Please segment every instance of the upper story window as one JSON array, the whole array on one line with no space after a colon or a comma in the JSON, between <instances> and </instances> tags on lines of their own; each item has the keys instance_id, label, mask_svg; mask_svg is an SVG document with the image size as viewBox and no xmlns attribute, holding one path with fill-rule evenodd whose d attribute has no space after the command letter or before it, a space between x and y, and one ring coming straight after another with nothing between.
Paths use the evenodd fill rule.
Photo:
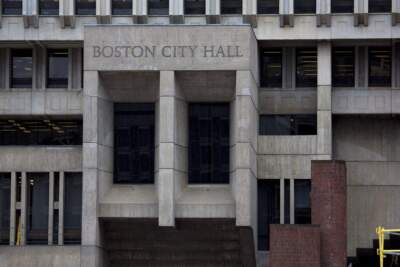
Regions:
<instances>
[{"instance_id":1,"label":"upper story window","mask_svg":"<svg viewBox=\"0 0 400 267\"><path fill-rule=\"evenodd\" d=\"M168 15L169 13L169 0L148 0L148 14L151 15Z\"/></svg>"},{"instance_id":2,"label":"upper story window","mask_svg":"<svg viewBox=\"0 0 400 267\"><path fill-rule=\"evenodd\" d=\"M115 15L132 15L132 0L112 0L112 14Z\"/></svg>"},{"instance_id":3,"label":"upper story window","mask_svg":"<svg viewBox=\"0 0 400 267\"><path fill-rule=\"evenodd\" d=\"M57 0L40 0L39 3L39 11L40 15L59 15L59 1Z\"/></svg>"},{"instance_id":4,"label":"upper story window","mask_svg":"<svg viewBox=\"0 0 400 267\"><path fill-rule=\"evenodd\" d=\"M354 0L332 0L331 5L331 12L334 13L353 13L354 11Z\"/></svg>"},{"instance_id":5,"label":"upper story window","mask_svg":"<svg viewBox=\"0 0 400 267\"><path fill-rule=\"evenodd\" d=\"M257 13L260 14L279 14L279 0L258 0L257 3Z\"/></svg>"},{"instance_id":6,"label":"upper story window","mask_svg":"<svg viewBox=\"0 0 400 267\"><path fill-rule=\"evenodd\" d=\"M47 56L47 87L52 88L68 88L68 68L69 64L68 55L68 49L53 49L47 51L48 55Z\"/></svg>"},{"instance_id":7,"label":"upper story window","mask_svg":"<svg viewBox=\"0 0 400 267\"><path fill-rule=\"evenodd\" d=\"M76 0L75 3L75 11L76 15L96 15L96 0Z\"/></svg>"},{"instance_id":8,"label":"upper story window","mask_svg":"<svg viewBox=\"0 0 400 267\"><path fill-rule=\"evenodd\" d=\"M282 48L266 48L261 50L261 86L271 88L282 88Z\"/></svg>"},{"instance_id":9,"label":"upper story window","mask_svg":"<svg viewBox=\"0 0 400 267\"><path fill-rule=\"evenodd\" d=\"M10 83L12 88L32 88L32 69L33 65L32 60L32 49L16 49L11 51L11 79Z\"/></svg>"},{"instance_id":10,"label":"upper story window","mask_svg":"<svg viewBox=\"0 0 400 267\"><path fill-rule=\"evenodd\" d=\"M355 75L355 55L354 48L350 47L339 47L333 48L332 55L332 82L334 87L354 87Z\"/></svg>"},{"instance_id":11,"label":"upper story window","mask_svg":"<svg viewBox=\"0 0 400 267\"><path fill-rule=\"evenodd\" d=\"M184 4L185 10L185 12L183 13L190 15L205 14L205 0L185 0Z\"/></svg>"},{"instance_id":12,"label":"upper story window","mask_svg":"<svg viewBox=\"0 0 400 267\"><path fill-rule=\"evenodd\" d=\"M64 211L64 244L80 244L81 242L82 206L82 173L65 172L65 182Z\"/></svg>"},{"instance_id":13,"label":"upper story window","mask_svg":"<svg viewBox=\"0 0 400 267\"><path fill-rule=\"evenodd\" d=\"M262 135L317 135L317 116L313 114L306 114L304 115L260 115L259 128L259 134Z\"/></svg>"},{"instance_id":14,"label":"upper story window","mask_svg":"<svg viewBox=\"0 0 400 267\"><path fill-rule=\"evenodd\" d=\"M296 87L317 87L317 48L297 48L296 51Z\"/></svg>"},{"instance_id":15,"label":"upper story window","mask_svg":"<svg viewBox=\"0 0 400 267\"><path fill-rule=\"evenodd\" d=\"M316 0L294 0L294 13L297 14L315 14L316 12Z\"/></svg>"},{"instance_id":16,"label":"upper story window","mask_svg":"<svg viewBox=\"0 0 400 267\"><path fill-rule=\"evenodd\" d=\"M391 0L369 0L369 4L368 9L370 13L389 13L391 12L391 8L392 2Z\"/></svg>"},{"instance_id":17,"label":"upper story window","mask_svg":"<svg viewBox=\"0 0 400 267\"><path fill-rule=\"evenodd\" d=\"M242 0L222 0L220 1L221 9L221 14L242 14Z\"/></svg>"},{"instance_id":18,"label":"upper story window","mask_svg":"<svg viewBox=\"0 0 400 267\"><path fill-rule=\"evenodd\" d=\"M369 57L369 86L387 87L391 87L392 74L391 76L392 68L392 52L391 47L370 47L368 51Z\"/></svg>"},{"instance_id":19,"label":"upper story window","mask_svg":"<svg viewBox=\"0 0 400 267\"><path fill-rule=\"evenodd\" d=\"M5 15L22 15L22 0L2 0L2 14Z\"/></svg>"}]
</instances>

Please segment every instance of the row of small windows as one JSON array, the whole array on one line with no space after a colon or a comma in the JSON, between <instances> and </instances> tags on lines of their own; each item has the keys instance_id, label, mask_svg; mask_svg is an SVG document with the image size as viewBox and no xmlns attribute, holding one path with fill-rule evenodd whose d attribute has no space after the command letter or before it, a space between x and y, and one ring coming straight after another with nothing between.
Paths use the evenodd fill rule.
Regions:
<instances>
[{"instance_id":1,"label":"row of small windows","mask_svg":"<svg viewBox=\"0 0 400 267\"><path fill-rule=\"evenodd\" d=\"M168 15L169 11L169 0L148 0L148 15ZM95 15L96 11L96 0L75 0L75 13L78 15ZM257 10L258 14L279 14L279 0L257 0ZM312 14L316 13L316 0L294 0L294 13L301 14ZM2 15L22 15L22 0L2 0ZM59 0L39 0L39 15L59 15ZM112 15L132 15L132 0L112 0ZM354 0L331 0L331 9L332 13L354 13ZM221 0L221 14L242 14L242 0ZM205 14L205 0L184 0L185 14ZM369 0L369 4L368 8L370 13L387 13L391 12L391 0Z\"/></svg>"}]
</instances>

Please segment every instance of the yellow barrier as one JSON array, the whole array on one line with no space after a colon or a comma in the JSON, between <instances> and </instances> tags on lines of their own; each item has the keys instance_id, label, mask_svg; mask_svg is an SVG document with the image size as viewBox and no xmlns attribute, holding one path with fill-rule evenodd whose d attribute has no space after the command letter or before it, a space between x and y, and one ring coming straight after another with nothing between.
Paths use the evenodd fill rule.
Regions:
<instances>
[{"instance_id":1,"label":"yellow barrier","mask_svg":"<svg viewBox=\"0 0 400 267\"><path fill-rule=\"evenodd\" d=\"M389 250L385 250L384 245L385 238L385 234L398 235L400 236L400 229L384 229L383 227L379 226L380 227L376 228L376 232L378 236L379 242L379 248L377 249L377 253L380 259L380 267L384 267L384 258L388 255L394 255L399 256L400 254L400 249L394 250L393 249Z\"/></svg>"}]
</instances>

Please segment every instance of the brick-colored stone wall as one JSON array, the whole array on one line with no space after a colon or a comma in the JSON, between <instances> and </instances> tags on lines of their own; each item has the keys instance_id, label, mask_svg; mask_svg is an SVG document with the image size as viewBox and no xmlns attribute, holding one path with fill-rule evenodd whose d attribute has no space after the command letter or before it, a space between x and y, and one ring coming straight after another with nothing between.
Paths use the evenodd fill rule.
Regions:
<instances>
[{"instance_id":1,"label":"brick-colored stone wall","mask_svg":"<svg viewBox=\"0 0 400 267\"><path fill-rule=\"evenodd\" d=\"M270 248L269 267L320 267L320 230L318 226L308 225L278 225L270 225L270 233L271 237Z\"/></svg>"}]
</instances>

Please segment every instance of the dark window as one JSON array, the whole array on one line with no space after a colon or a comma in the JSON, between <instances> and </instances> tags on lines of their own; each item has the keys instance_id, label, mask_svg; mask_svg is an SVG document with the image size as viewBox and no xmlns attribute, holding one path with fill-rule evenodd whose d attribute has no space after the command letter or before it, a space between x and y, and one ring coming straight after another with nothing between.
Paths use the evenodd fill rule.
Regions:
<instances>
[{"instance_id":1,"label":"dark window","mask_svg":"<svg viewBox=\"0 0 400 267\"><path fill-rule=\"evenodd\" d=\"M9 245L10 227L10 213L11 181L11 177L10 173L0 173L0 244L5 245Z\"/></svg>"},{"instance_id":2,"label":"dark window","mask_svg":"<svg viewBox=\"0 0 400 267\"><path fill-rule=\"evenodd\" d=\"M82 209L82 173L71 173L67 172L64 179L65 187L64 210L64 244L80 244L81 240Z\"/></svg>"},{"instance_id":3,"label":"dark window","mask_svg":"<svg viewBox=\"0 0 400 267\"><path fill-rule=\"evenodd\" d=\"M184 4L185 8L185 14L192 15L201 14L205 14L205 0L185 0Z\"/></svg>"},{"instance_id":4,"label":"dark window","mask_svg":"<svg viewBox=\"0 0 400 267\"><path fill-rule=\"evenodd\" d=\"M271 88L282 88L282 49L278 48L279 49L273 49L269 48L267 49L262 49L261 56L261 86Z\"/></svg>"},{"instance_id":5,"label":"dark window","mask_svg":"<svg viewBox=\"0 0 400 267\"><path fill-rule=\"evenodd\" d=\"M260 115L260 125L259 127L260 135L317 135L317 115Z\"/></svg>"},{"instance_id":6,"label":"dark window","mask_svg":"<svg viewBox=\"0 0 400 267\"><path fill-rule=\"evenodd\" d=\"M169 13L169 0L148 0L148 14L151 15L168 15Z\"/></svg>"},{"instance_id":7,"label":"dark window","mask_svg":"<svg viewBox=\"0 0 400 267\"><path fill-rule=\"evenodd\" d=\"M28 192L28 196L27 201L28 201L27 234L27 244L48 244L48 222L49 200L49 178L48 173L27 173Z\"/></svg>"},{"instance_id":8,"label":"dark window","mask_svg":"<svg viewBox=\"0 0 400 267\"><path fill-rule=\"evenodd\" d=\"M369 0L369 4L368 9L370 13L390 13L391 11L391 0Z\"/></svg>"},{"instance_id":9,"label":"dark window","mask_svg":"<svg viewBox=\"0 0 400 267\"><path fill-rule=\"evenodd\" d=\"M317 87L317 52L316 48L297 48L296 51L296 87Z\"/></svg>"},{"instance_id":10,"label":"dark window","mask_svg":"<svg viewBox=\"0 0 400 267\"><path fill-rule=\"evenodd\" d=\"M39 9L40 15L59 15L59 1L57 0L40 0L39 3Z\"/></svg>"},{"instance_id":11,"label":"dark window","mask_svg":"<svg viewBox=\"0 0 400 267\"><path fill-rule=\"evenodd\" d=\"M154 131L155 119L154 104L144 103L146 104L119 103L114 104L114 163L115 168L114 177L114 183L128 183L145 184L154 182Z\"/></svg>"},{"instance_id":12,"label":"dark window","mask_svg":"<svg viewBox=\"0 0 400 267\"><path fill-rule=\"evenodd\" d=\"M354 83L355 77L354 75L355 71L355 65L354 48L333 48L332 57L332 81L334 87L354 87Z\"/></svg>"},{"instance_id":13,"label":"dark window","mask_svg":"<svg viewBox=\"0 0 400 267\"><path fill-rule=\"evenodd\" d=\"M257 13L260 14L279 14L279 0L258 0L257 3Z\"/></svg>"},{"instance_id":14,"label":"dark window","mask_svg":"<svg viewBox=\"0 0 400 267\"><path fill-rule=\"evenodd\" d=\"M68 55L68 49L53 49L47 51L47 87L52 88L68 88L68 68L69 64Z\"/></svg>"},{"instance_id":15,"label":"dark window","mask_svg":"<svg viewBox=\"0 0 400 267\"><path fill-rule=\"evenodd\" d=\"M294 185L295 193L294 191L295 201L295 205L294 209L295 213L295 224L311 224L311 208L310 199L311 185L311 181L309 180L303 180L297 179L295 180L294 181Z\"/></svg>"},{"instance_id":16,"label":"dark window","mask_svg":"<svg viewBox=\"0 0 400 267\"><path fill-rule=\"evenodd\" d=\"M2 14L5 15L22 15L22 0L3 0L2 3Z\"/></svg>"},{"instance_id":17,"label":"dark window","mask_svg":"<svg viewBox=\"0 0 400 267\"><path fill-rule=\"evenodd\" d=\"M280 224L280 180L276 179L277 180L258 180L258 232L258 250L269 250L269 234L270 224Z\"/></svg>"},{"instance_id":18,"label":"dark window","mask_svg":"<svg viewBox=\"0 0 400 267\"><path fill-rule=\"evenodd\" d=\"M331 12L334 13L353 13L354 11L354 0L332 0L331 5Z\"/></svg>"},{"instance_id":19,"label":"dark window","mask_svg":"<svg viewBox=\"0 0 400 267\"><path fill-rule=\"evenodd\" d=\"M315 14L316 12L316 0L294 0L294 13L297 14Z\"/></svg>"},{"instance_id":20,"label":"dark window","mask_svg":"<svg viewBox=\"0 0 400 267\"><path fill-rule=\"evenodd\" d=\"M391 54L391 47L369 47L369 86L374 86L391 87L391 73L392 69Z\"/></svg>"},{"instance_id":21,"label":"dark window","mask_svg":"<svg viewBox=\"0 0 400 267\"><path fill-rule=\"evenodd\" d=\"M132 0L112 0L112 14L115 15L132 15Z\"/></svg>"},{"instance_id":22,"label":"dark window","mask_svg":"<svg viewBox=\"0 0 400 267\"><path fill-rule=\"evenodd\" d=\"M20 145L24 146L31 145L82 145L82 121L76 120L51 120L47 119L39 120L28 120L4 119L0 121L0 145Z\"/></svg>"},{"instance_id":23,"label":"dark window","mask_svg":"<svg viewBox=\"0 0 400 267\"><path fill-rule=\"evenodd\" d=\"M242 0L221 0L220 2L221 14L242 14Z\"/></svg>"},{"instance_id":24,"label":"dark window","mask_svg":"<svg viewBox=\"0 0 400 267\"><path fill-rule=\"evenodd\" d=\"M229 104L195 104L189 105L189 183L229 183Z\"/></svg>"},{"instance_id":25,"label":"dark window","mask_svg":"<svg viewBox=\"0 0 400 267\"><path fill-rule=\"evenodd\" d=\"M75 11L76 15L96 15L96 0L76 0L75 3Z\"/></svg>"},{"instance_id":26,"label":"dark window","mask_svg":"<svg viewBox=\"0 0 400 267\"><path fill-rule=\"evenodd\" d=\"M288 179L284 179L284 217L284 223L286 224L290 224L290 207L291 203L290 198L290 180Z\"/></svg>"},{"instance_id":27,"label":"dark window","mask_svg":"<svg viewBox=\"0 0 400 267\"><path fill-rule=\"evenodd\" d=\"M32 88L32 50L28 49L16 49L11 51L11 66L12 64L11 73L11 88Z\"/></svg>"}]
</instances>

